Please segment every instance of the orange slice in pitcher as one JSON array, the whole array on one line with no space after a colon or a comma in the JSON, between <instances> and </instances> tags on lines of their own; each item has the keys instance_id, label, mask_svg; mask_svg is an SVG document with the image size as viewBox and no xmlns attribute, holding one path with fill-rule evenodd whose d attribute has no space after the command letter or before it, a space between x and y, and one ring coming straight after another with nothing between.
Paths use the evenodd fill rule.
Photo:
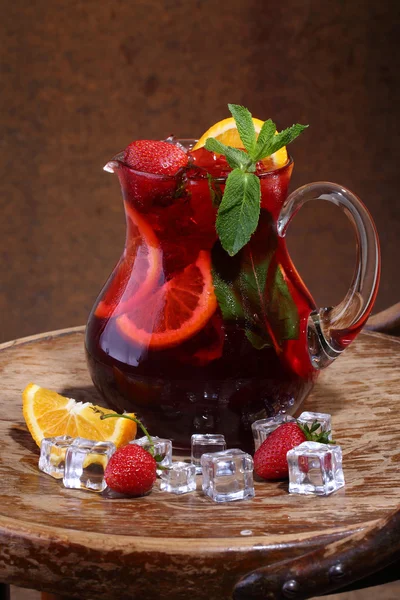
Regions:
<instances>
[{"instance_id":1,"label":"orange slice in pitcher","mask_svg":"<svg viewBox=\"0 0 400 600\"><path fill-rule=\"evenodd\" d=\"M158 282L162 266L162 252L156 235L147 221L134 209L126 204L128 220L128 244L123 257L120 261L115 270L113 278L106 291L104 296L96 308L95 315L101 318L116 316L125 312L134 304L150 293Z\"/></svg>"},{"instance_id":2,"label":"orange slice in pitcher","mask_svg":"<svg viewBox=\"0 0 400 600\"><path fill-rule=\"evenodd\" d=\"M34 440L40 446L42 438L66 435L73 437L80 437L97 441L111 441L118 447L126 444L135 437L137 428L136 423L130 420L122 418L116 418L100 419L100 411L104 414L117 414L113 411L96 406L88 402L84 403L63 396L52 390L46 389L31 383L23 390L23 414L28 428ZM129 416L135 416L131 412Z\"/></svg>"},{"instance_id":3,"label":"orange slice in pitcher","mask_svg":"<svg viewBox=\"0 0 400 600\"><path fill-rule=\"evenodd\" d=\"M243 148L243 143L240 138L234 118L231 117L218 122L211 127L203 134L194 147L192 151L197 150L205 145L206 141L210 136L227 145L237 148ZM265 160L270 161L275 169L284 166L288 160L288 156L286 147L283 147ZM257 136L259 133L264 122L259 119L253 117L253 122Z\"/></svg>"},{"instance_id":4,"label":"orange slice in pitcher","mask_svg":"<svg viewBox=\"0 0 400 600\"><path fill-rule=\"evenodd\" d=\"M117 325L123 335L134 342L152 349L159 350L175 346L190 338L202 329L216 310L217 304L212 281L210 252L201 251L195 263L188 266L157 290L146 305L135 306L132 311L117 318Z\"/></svg>"}]
</instances>

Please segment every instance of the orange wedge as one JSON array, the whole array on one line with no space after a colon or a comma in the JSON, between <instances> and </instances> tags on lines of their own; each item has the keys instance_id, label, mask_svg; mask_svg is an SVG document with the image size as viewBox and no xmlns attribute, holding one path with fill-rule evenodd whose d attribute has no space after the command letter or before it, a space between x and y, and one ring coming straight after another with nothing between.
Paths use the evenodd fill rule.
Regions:
<instances>
[{"instance_id":1,"label":"orange wedge","mask_svg":"<svg viewBox=\"0 0 400 600\"><path fill-rule=\"evenodd\" d=\"M95 310L95 315L101 318L105 318L122 314L133 304L142 299L152 291L160 276L162 265L162 251L156 235L146 220L133 208L126 204L128 234L127 239L127 245L124 255L116 267L112 278Z\"/></svg>"},{"instance_id":2,"label":"orange wedge","mask_svg":"<svg viewBox=\"0 0 400 600\"><path fill-rule=\"evenodd\" d=\"M243 144L239 135L234 118L231 117L218 122L211 127L203 134L194 147L193 150L194 151L204 146L208 138L211 137L215 138L222 143L237 148L243 148ZM271 160L274 168L279 168L285 165L288 160L288 156L286 148L285 146L269 157ZM258 135L264 122L259 119L253 117L253 121L256 133Z\"/></svg>"},{"instance_id":3,"label":"orange wedge","mask_svg":"<svg viewBox=\"0 0 400 600\"><path fill-rule=\"evenodd\" d=\"M136 436L136 423L127 419L119 418L101 420L99 410L105 414L118 414L113 411L98 407L88 402L82 403L58 394L54 391L43 388L35 384L30 383L23 392L23 413L28 429L39 447L43 438L67 435L73 437L80 437L97 441L111 441L118 447L126 444Z\"/></svg>"},{"instance_id":4,"label":"orange wedge","mask_svg":"<svg viewBox=\"0 0 400 600\"><path fill-rule=\"evenodd\" d=\"M211 270L211 257L209 251L201 251L195 263L191 264L154 292L146 310L141 306L137 306L127 313L117 318L117 325L122 334L132 341L150 348L159 350L175 346L190 338L202 329L214 313L217 307L217 302L213 286Z\"/></svg>"}]
</instances>

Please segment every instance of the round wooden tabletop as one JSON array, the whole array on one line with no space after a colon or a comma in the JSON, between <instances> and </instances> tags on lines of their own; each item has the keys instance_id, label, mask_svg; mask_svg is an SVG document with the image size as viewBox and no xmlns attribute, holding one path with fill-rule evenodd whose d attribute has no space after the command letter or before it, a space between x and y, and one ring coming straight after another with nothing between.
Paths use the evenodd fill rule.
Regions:
<instances>
[{"instance_id":1,"label":"round wooden tabletop","mask_svg":"<svg viewBox=\"0 0 400 600\"><path fill-rule=\"evenodd\" d=\"M331 496L319 497L288 495L287 482L257 482L255 499L219 505L202 495L200 481L196 492L179 496L160 492L156 487L148 497L136 499L109 499L94 493L63 488L61 482L38 471L39 452L25 426L22 414L21 392L30 381L79 400L101 403L86 368L83 344L84 329L80 327L19 340L0 346L0 367L2 374L1 412L0 581L61 594L72 594L103 599L136 597L174 599L230 598L234 586L240 578L257 568L294 557L367 527L374 521L385 518L398 506L400 494L399 463L400 412L398 407L400 340L375 333L362 333L342 357L322 373L313 392L302 409L332 413L334 437L343 449L346 486Z\"/></svg>"}]
</instances>

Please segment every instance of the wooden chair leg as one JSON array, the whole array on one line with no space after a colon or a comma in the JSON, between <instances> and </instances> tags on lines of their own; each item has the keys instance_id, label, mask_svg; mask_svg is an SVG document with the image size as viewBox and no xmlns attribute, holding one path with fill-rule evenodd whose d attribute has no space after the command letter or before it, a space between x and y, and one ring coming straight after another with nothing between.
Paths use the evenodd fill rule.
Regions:
<instances>
[{"instance_id":1,"label":"wooden chair leg","mask_svg":"<svg viewBox=\"0 0 400 600\"><path fill-rule=\"evenodd\" d=\"M400 302L387 309L369 318L365 327L368 330L391 334L395 335L400 333Z\"/></svg>"}]
</instances>

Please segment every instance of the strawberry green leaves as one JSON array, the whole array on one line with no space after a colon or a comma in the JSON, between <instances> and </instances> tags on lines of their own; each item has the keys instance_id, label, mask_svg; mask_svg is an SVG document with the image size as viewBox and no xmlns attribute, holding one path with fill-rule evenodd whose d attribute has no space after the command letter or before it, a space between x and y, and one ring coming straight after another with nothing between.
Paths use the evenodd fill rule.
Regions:
<instances>
[{"instance_id":1,"label":"strawberry green leaves","mask_svg":"<svg viewBox=\"0 0 400 600\"><path fill-rule=\"evenodd\" d=\"M257 162L273 154L294 140L307 126L296 124L276 134L276 126L271 120L267 120L263 125L257 139L253 120L250 112L242 106L233 104L228 104L229 109L235 121L237 129L245 151L225 145L214 138L208 138L205 145L206 149L212 152L224 155L228 163L233 170L228 176L225 189L219 209L216 224L216 228L223 247L232 257L245 246L257 227L260 211L260 185L259 180L254 174Z\"/></svg>"},{"instance_id":2,"label":"strawberry green leaves","mask_svg":"<svg viewBox=\"0 0 400 600\"><path fill-rule=\"evenodd\" d=\"M310 427L308 424L301 423L297 420L297 424L306 437L307 440L317 442L324 444L337 444L334 440L330 439L331 430L316 432L321 428L321 424L316 420L314 420Z\"/></svg>"}]
</instances>

